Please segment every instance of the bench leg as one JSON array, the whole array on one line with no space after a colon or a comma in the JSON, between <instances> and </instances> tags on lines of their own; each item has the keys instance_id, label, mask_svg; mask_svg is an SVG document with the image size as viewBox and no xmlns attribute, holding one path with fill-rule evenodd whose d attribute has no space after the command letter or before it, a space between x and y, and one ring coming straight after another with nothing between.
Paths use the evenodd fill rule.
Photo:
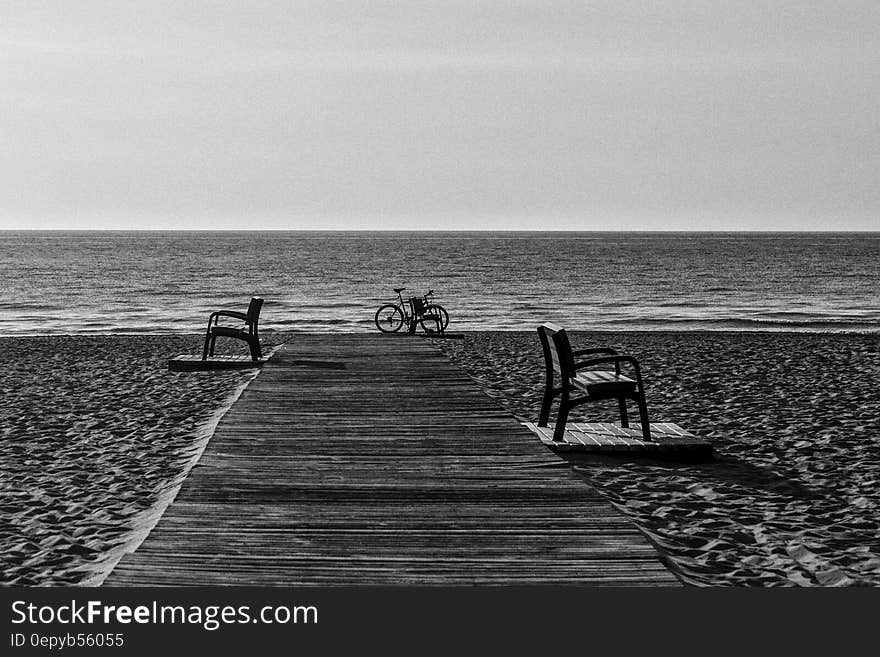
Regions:
<instances>
[{"instance_id":1,"label":"bench leg","mask_svg":"<svg viewBox=\"0 0 880 657\"><path fill-rule=\"evenodd\" d=\"M206 330L202 356L202 360L207 360L210 353L212 355L214 335L212 330L213 326L212 317L209 320Z\"/></svg>"},{"instance_id":2,"label":"bench leg","mask_svg":"<svg viewBox=\"0 0 880 657\"><path fill-rule=\"evenodd\" d=\"M253 340L249 341L250 352L252 360L255 361L259 360L262 356L260 344L258 338Z\"/></svg>"},{"instance_id":3,"label":"bench leg","mask_svg":"<svg viewBox=\"0 0 880 657\"><path fill-rule=\"evenodd\" d=\"M642 427L643 439L646 441L652 441L645 398L643 395L636 398L639 408L641 425Z\"/></svg>"},{"instance_id":4,"label":"bench leg","mask_svg":"<svg viewBox=\"0 0 880 657\"><path fill-rule=\"evenodd\" d=\"M561 401L554 431L553 440L557 442L564 442L564 438L565 426L566 426L569 413L572 407L566 398L565 400Z\"/></svg>"},{"instance_id":5,"label":"bench leg","mask_svg":"<svg viewBox=\"0 0 880 657\"><path fill-rule=\"evenodd\" d=\"M552 382L548 382L545 389L540 412L537 426L542 427L546 427L548 423L553 399L553 389Z\"/></svg>"},{"instance_id":6,"label":"bench leg","mask_svg":"<svg viewBox=\"0 0 880 657\"><path fill-rule=\"evenodd\" d=\"M622 428L629 428L629 423L626 402L625 398L620 397L618 400L620 412L621 424Z\"/></svg>"}]
</instances>

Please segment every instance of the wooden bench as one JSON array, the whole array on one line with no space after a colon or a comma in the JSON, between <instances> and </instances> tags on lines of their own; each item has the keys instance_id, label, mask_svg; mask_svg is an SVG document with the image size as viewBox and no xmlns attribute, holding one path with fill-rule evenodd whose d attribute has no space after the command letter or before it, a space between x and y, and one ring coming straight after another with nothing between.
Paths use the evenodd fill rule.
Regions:
<instances>
[{"instance_id":1,"label":"wooden bench","mask_svg":"<svg viewBox=\"0 0 880 657\"><path fill-rule=\"evenodd\" d=\"M440 336L444 333L445 328L440 313L432 310L432 305L426 304L425 297L413 297L408 300L410 308L410 322L408 328L408 334L415 334L417 325L420 324L425 332Z\"/></svg>"},{"instance_id":2,"label":"wooden bench","mask_svg":"<svg viewBox=\"0 0 880 657\"><path fill-rule=\"evenodd\" d=\"M610 348L598 348L573 350L565 329L555 324L545 323L537 328L545 359L546 381L542 404L537 427L547 427L553 400L560 396L558 414L553 435L553 441L561 442L565 440L565 427L571 409L586 402L614 399L618 401L622 428L629 428L626 400L634 400L638 406L643 439L651 442L651 436L642 378L637 360L632 356L621 354ZM621 365L629 366L635 379L621 373ZM615 369L589 369L613 364ZM574 360L587 355L595 356L582 360ZM560 385L555 385L558 377Z\"/></svg>"}]
</instances>

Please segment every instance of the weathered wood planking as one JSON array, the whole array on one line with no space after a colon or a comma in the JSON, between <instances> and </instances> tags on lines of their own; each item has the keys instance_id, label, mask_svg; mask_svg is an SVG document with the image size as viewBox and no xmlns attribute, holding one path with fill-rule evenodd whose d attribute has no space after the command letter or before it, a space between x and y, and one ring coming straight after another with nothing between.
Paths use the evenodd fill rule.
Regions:
<instances>
[{"instance_id":1,"label":"weathered wood planking","mask_svg":"<svg viewBox=\"0 0 880 657\"><path fill-rule=\"evenodd\" d=\"M565 429L563 441L554 441L555 424L549 422L546 428L529 422L522 425L535 433L547 447L557 452L598 452L606 454L625 454L629 455L642 454L652 457L665 457L686 460L710 460L713 456L713 447L709 441L689 433L678 425L673 423L657 422L651 424L652 441L644 441L640 429L627 428L611 423L582 423L568 422Z\"/></svg>"},{"instance_id":2,"label":"weathered wood planking","mask_svg":"<svg viewBox=\"0 0 880 657\"><path fill-rule=\"evenodd\" d=\"M105 584L122 585L563 584L620 585L675 585L679 582L660 562L658 554L628 520L576 476L531 433L501 409L470 380L424 340L362 335L299 335L275 355L222 420L203 455L164 516L136 552L123 557Z\"/></svg>"}]
</instances>

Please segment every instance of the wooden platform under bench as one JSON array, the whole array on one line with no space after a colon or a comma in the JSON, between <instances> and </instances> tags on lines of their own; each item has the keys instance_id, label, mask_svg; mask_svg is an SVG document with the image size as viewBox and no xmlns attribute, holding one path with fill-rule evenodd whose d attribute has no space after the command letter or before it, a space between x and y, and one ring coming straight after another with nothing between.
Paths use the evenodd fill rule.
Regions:
<instances>
[{"instance_id":1,"label":"wooden platform under bench","mask_svg":"<svg viewBox=\"0 0 880 657\"><path fill-rule=\"evenodd\" d=\"M554 424L550 423L545 427L539 427L534 423L522 423L529 429L538 435L544 444L555 452L591 452L632 454L641 452L649 456L685 457L689 459L710 459L713 455L712 445L707 440L691 434L675 423L651 423L650 428L653 440L649 442L643 439L640 427L623 428L614 423L583 423L569 422L566 427L564 443L553 441Z\"/></svg>"},{"instance_id":2,"label":"wooden platform under bench","mask_svg":"<svg viewBox=\"0 0 880 657\"><path fill-rule=\"evenodd\" d=\"M208 371L262 367L267 359L263 358L253 361L250 356L243 355L215 356L204 359L199 355L179 355L168 360L168 369L172 371Z\"/></svg>"}]
</instances>

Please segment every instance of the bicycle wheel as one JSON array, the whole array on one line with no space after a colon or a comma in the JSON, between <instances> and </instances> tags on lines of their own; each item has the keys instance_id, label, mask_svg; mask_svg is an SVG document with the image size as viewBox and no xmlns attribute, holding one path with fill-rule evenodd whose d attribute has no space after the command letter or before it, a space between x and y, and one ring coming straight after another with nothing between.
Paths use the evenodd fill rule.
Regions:
<instances>
[{"instance_id":1,"label":"bicycle wheel","mask_svg":"<svg viewBox=\"0 0 880 657\"><path fill-rule=\"evenodd\" d=\"M398 331L404 325L404 316L400 307L394 304L389 303L382 306L377 310L374 320L377 327L381 332L389 333Z\"/></svg>"},{"instance_id":2,"label":"bicycle wheel","mask_svg":"<svg viewBox=\"0 0 880 657\"><path fill-rule=\"evenodd\" d=\"M425 332L435 332L439 333L444 332L449 321L448 313L443 307L438 304L430 304L425 307L424 313L420 321L421 326Z\"/></svg>"},{"instance_id":3,"label":"bicycle wheel","mask_svg":"<svg viewBox=\"0 0 880 657\"><path fill-rule=\"evenodd\" d=\"M441 327L441 331L445 331L449 323L449 317L448 313L442 305L430 303L426 306L425 313L427 314L439 316ZM433 324L433 321L429 321L429 324Z\"/></svg>"}]
</instances>

